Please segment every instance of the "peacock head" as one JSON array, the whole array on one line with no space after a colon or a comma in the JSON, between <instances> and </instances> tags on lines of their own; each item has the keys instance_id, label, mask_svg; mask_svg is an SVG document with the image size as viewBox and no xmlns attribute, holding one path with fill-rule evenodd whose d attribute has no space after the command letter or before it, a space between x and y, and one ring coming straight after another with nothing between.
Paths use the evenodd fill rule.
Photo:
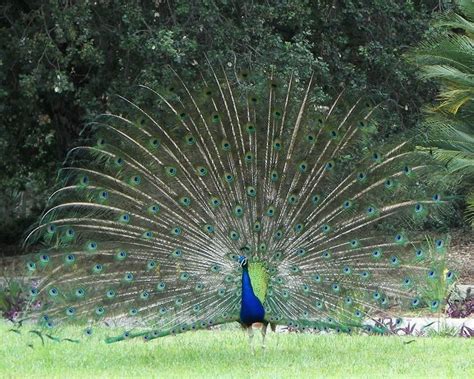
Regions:
<instances>
[{"instance_id":1,"label":"peacock head","mask_svg":"<svg viewBox=\"0 0 474 379\"><path fill-rule=\"evenodd\" d=\"M248 266L248 258L244 256L239 256L238 261L242 269L243 268L247 268Z\"/></svg>"}]
</instances>

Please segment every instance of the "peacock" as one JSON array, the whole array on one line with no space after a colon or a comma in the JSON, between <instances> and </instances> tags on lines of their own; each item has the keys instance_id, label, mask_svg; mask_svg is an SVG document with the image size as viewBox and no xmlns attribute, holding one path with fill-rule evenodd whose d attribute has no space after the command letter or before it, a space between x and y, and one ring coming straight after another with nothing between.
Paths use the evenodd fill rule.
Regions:
<instances>
[{"instance_id":1,"label":"peacock","mask_svg":"<svg viewBox=\"0 0 474 379\"><path fill-rule=\"evenodd\" d=\"M90 126L88 137L70 151L40 221L27 235L24 267L31 284L26 316L49 333L68 324L84 325L83 335L92 335L95 324L104 323L120 326L120 332L107 338L108 343L139 337L148 340L237 321L250 332L254 323L261 323L263 336L269 326L285 325L298 330L316 329L349 332L359 330L382 332L384 328L372 320L420 309L441 310L445 291L455 281L455 273L445 266L449 237L424 233L425 222L450 205L442 193L425 194L422 184L436 168L427 153L415 151L409 140L381 143L377 135L382 108L368 99L342 92L329 102L318 101L316 79L295 74L281 75L273 69L253 71L208 63L200 67L199 80L187 84L176 72L157 89L143 84L138 90L148 96L141 103L122 97L122 113L99 115Z\"/></svg>"}]
</instances>

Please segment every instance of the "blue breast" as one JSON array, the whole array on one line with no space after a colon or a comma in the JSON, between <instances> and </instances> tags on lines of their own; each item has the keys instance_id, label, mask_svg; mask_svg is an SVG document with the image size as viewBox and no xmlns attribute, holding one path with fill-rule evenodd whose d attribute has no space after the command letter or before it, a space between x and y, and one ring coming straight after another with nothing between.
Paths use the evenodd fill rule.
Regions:
<instances>
[{"instance_id":1,"label":"blue breast","mask_svg":"<svg viewBox=\"0 0 474 379\"><path fill-rule=\"evenodd\" d=\"M248 273L248 269L244 268L242 275L242 300L240 314L240 320L242 324L251 325L252 323L264 321L265 311L263 305L254 293L251 283L250 277Z\"/></svg>"}]
</instances>

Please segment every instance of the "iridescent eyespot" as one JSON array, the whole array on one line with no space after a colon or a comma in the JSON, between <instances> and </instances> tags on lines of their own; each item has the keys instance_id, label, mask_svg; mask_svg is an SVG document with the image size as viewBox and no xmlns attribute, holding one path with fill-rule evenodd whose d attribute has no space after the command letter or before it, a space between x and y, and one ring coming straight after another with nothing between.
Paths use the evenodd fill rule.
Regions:
<instances>
[{"instance_id":1,"label":"iridescent eyespot","mask_svg":"<svg viewBox=\"0 0 474 379\"><path fill-rule=\"evenodd\" d=\"M99 199L102 200L107 200L109 197L109 193L106 191L104 190L99 192Z\"/></svg>"},{"instance_id":2,"label":"iridescent eyespot","mask_svg":"<svg viewBox=\"0 0 474 379\"><path fill-rule=\"evenodd\" d=\"M254 224L253 227L253 231L258 232L260 232L262 228L262 226L261 222L257 220Z\"/></svg>"},{"instance_id":3,"label":"iridescent eyespot","mask_svg":"<svg viewBox=\"0 0 474 379\"><path fill-rule=\"evenodd\" d=\"M93 271L94 273L98 273L102 272L103 268L103 265L101 264L95 264L93 267Z\"/></svg>"},{"instance_id":4,"label":"iridescent eyespot","mask_svg":"<svg viewBox=\"0 0 474 379\"><path fill-rule=\"evenodd\" d=\"M215 230L213 226L209 224L205 224L207 225L204 225L204 231L209 234L210 234L214 233L214 229Z\"/></svg>"},{"instance_id":5,"label":"iridescent eyespot","mask_svg":"<svg viewBox=\"0 0 474 379\"><path fill-rule=\"evenodd\" d=\"M296 254L301 257L306 255L306 249L302 248L300 248L296 250Z\"/></svg>"},{"instance_id":6,"label":"iridescent eyespot","mask_svg":"<svg viewBox=\"0 0 474 379\"><path fill-rule=\"evenodd\" d=\"M195 137L191 134L186 134L186 137L185 135L184 139L187 145L194 145L196 142Z\"/></svg>"},{"instance_id":7,"label":"iridescent eyespot","mask_svg":"<svg viewBox=\"0 0 474 379\"><path fill-rule=\"evenodd\" d=\"M360 243L359 240L355 239L354 239L350 241L350 244L351 248L355 248L360 247Z\"/></svg>"},{"instance_id":8,"label":"iridescent eyespot","mask_svg":"<svg viewBox=\"0 0 474 379\"><path fill-rule=\"evenodd\" d=\"M375 258L380 258L382 254L382 253L380 249L377 249L372 252L372 257Z\"/></svg>"},{"instance_id":9,"label":"iridescent eyespot","mask_svg":"<svg viewBox=\"0 0 474 379\"><path fill-rule=\"evenodd\" d=\"M189 207L191 204L191 199L189 197L185 196L184 196L180 198L179 201L180 204L185 207Z\"/></svg>"},{"instance_id":10,"label":"iridescent eyespot","mask_svg":"<svg viewBox=\"0 0 474 379\"><path fill-rule=\"evenodd\" d=\"M360 181L364 181L367 177L366 173L362 172L359 172L357 175L357 180Z\"/></svg>"},{"instance_id":11,"label":"iridescent eyespot","mask_svg":"<svg viewBox=\"0 0 474 379\"><path fill-rule=\"evenodd\" d=\"M224 151L229 151L231 147L230 143L228 142L230 141L224 140L221 142L221 146Z\"/></svg>"},{"instance_id":12,"label":"iridescent eyespot","mask_svg":"<svg viewBox=\"0 0 474 379\"><path fill-rule=\"evenodd\" d=\"M140 298L140 299L144 300L148 300L149 296L150 296L148 291L143 291L142 293L141 291Z\"/></svg>"},{"instance_id":13,"label":"iridescent eyespot","mask_svg":"<svg viewBox=\"0 0 474 379\"><path fill-rule=\"evenodd\" d=\"M116 258L119 260L124 260L127 256L127 252L123 250L121 250L116 253Z\"/></svg>"},{"instance_id":14,"label":"iridescent eyespot","mask_svg":"<svg viewBox=\"0 0 474 379\"><path fill-rule=\"evenodd\" d=\"M160 141L156 138L151 138L149 141L151 147L154 148L158 148L160 144Z\"/></svg>"},{"instance_id":15,"label":"iridescent eyespot","mask_svg":"<svg viewBox=\"0 0 474 379\"><path fill-rule=\"evenodd\" d=\"M150 239L153 238L153 232L149 231L147 231L143 233L143 237L146 239Z\"/></svg>"},{"instance_id":16,"label":"iridescent eyespot","mask_svg":"<svg viewBox=\"0 0 474 379\"><path fill-rule=\"evenodd\" d=\"M293 205L297 203L298 201L298 196L295 194L290 194L288 198L288 203L291 205Z\"/></svg>"},{"instance_id":17,"label":"iridescent eyespot","mask_svg":"<svg viewBox=\"0 0 474 379\"><path fill-rule=\"evenodd\" d=\"M297 223L294 227L295 228L293 228L296 233L301 233L303 231L304 227L305 226L301 223Z\"/></svg>"},{"instance_id":18,"label":"iridescent eyespot","mask_svg":"<svg viewBox=\"0 0 474 379\"><path fill-rule=\"evenodd\" d=\"M418 249L415 251L415 255L417 259L421 259L424 258L425 254L423 250L422 249Z\"/></svg>"},{"instance_id":19,"label":"iridescent eyespot","mask_svg":"<svg viewBox=\"0 0 474 379\"><path fill-rule=\"evenodd\" d=\"M334 168L334 164L335 165L333 161L330 161L326 163L325 165L325 169L326 171L330 171Z\"/></svg>"},{"instance_id":20,"label":"iridescent eyespot","mask_svg":"<svg viewBox=\"0 0 474 379\"><path fill-rule=\"evenodd\" d=\"M171 233L172 235L177 236L181 235L182 231L183 230L179 227L174 227L173 229L172 227Z\"/></svg>"},{"instance_id":21,"label":"iridescent eyespot","mask_svg":"<svg viewBox=\"0 0 474 379\"><path fill-rule=\"evenodd\" d=\"M108 290L106 293L106 297L109 299L113 299L114 298L116 294L114 290Z\"/></svg>"},{"instance_id":22,"label":"iridescent eyespot","mask_svg":"<svg viewBox=\"0 0 474 379\"><path fill-rule=\"evenodd\" d=\"M55 224L49 224L46 228L47 233L50 234L54 234L56 232L57 228Z\"/></svg>"},{"instance_id":23,"label":"iridescent eyespot","mask_svg":"<svg viewBox=\"0 0 474 379\"><path fill-rule=\"evenodd\" d=\"M210 203L212 207L216 208L220 206L221 205L221 201L220 199L216 197L212 197L210 200Z\"/></svg>"},{"instance_id":24,"label":"iridescent eyespot","mask_svg":"<svg viewBox=\"0 0 474 379\"><path fill-rule=\"evenodd\" d=\"M301 173L305 173L307 171L308 167L308 163L305 161L304 161L300 163L299 162L298 169Z\"/></svg>"},{"instance_id":25,"label":"iridescent eyespot","mask_svg":"<svg viewBox=\"0 0 474 379\"><path fill-rule=\"evenodd\" d=\"M248 133L254 133L256 130L256 128L254 124L250 123L249 123L245 125L245 128Z\"/></svg>"},{"instance_id":26,"label":"iridescent eyespot","mask_svg":"<svg viewBox=\"0 0 474 379\"><path fill-rule=\"evenodd\" d=\"M236 217L242 217L244 212L244 210L242 206L238 204L234 207L233 212Z\"/></svg>"},{"instance_id":27,"label":"iridescent eyespot","mask_svg":"<svg viewBox=\"0 0 474 379\"><path fill-rule=\"evenodd\" d=\"M276 182L279 178L278 172L275 170L274 169L271 173L271 180L272 182Z\"/></svg>"},{"instance_id":28,"label":"iridescent eyespot","mask_svg":"<svg viewBox=\"0 0 474 379\"><path fill-rule=\"evenodd\" d=\"M175 177L177 174L177 169L175 167L171 166L167 166L166 168L165 166L165 171L167 175L171 177Z\"/></svg>"},{"instance_id":29,"label":"iridescent eyespot","mask_svg":"<svg viewBox=\"0 0 474 379\"><path fill-rule=\"evenodd\" d=\"M218 123L220 120L220 115L217 113L213 113L211 117L212 122L214 123Z\"/></svg>"},{"instance_id":30,"label":"iridescent eyespot","mask_svg":"<svg viewBox=\"0 0 474 379\"><path fill-rule=\"evenodd\" d=\"M256 189L252 186L248 186L246 189L247 195L250 197L255 197L256 195Z\"/></svg>"},{"instance_id":31,"label":"iridescent eyespot","mask_svg":"<svg viewBox=\"0 0 474 379\"><path fill-rule=\"evenodd\" d=\"M206 176L208 172L207 168L206 168L203 166L198 166L196 169L197 174L201 177L202 177Z\"/></svg>"},{"instance_id":32,"label":"iridescent eyespot","mask_svg":"<svg viewBox=\"0 0 474 379\"><path fill-rule=\"evenodd\" d=\"M377 153L379 152L374 152L372 155L372 160L376 162L380 162L381 158L381 154Z\"/></svg>"},{"instance_id":33,"label":"iridescent eyespot","mask_svg":"<svg viewBox=\"0 0 474 379\"><path fill-rule=\"evenodd\" d=\"M282 230L277 230L274 235L274 237L276 240L280 240L283 236L284 234Z\"/></svg>"},{"instance_id":34,"label":"iridescent eyespot","mask_svg":"<svg viewBox=\"0 0 474 379\"><path fill-rule=\"evenodd\" d=\"M175 249L174 251L173 249L172 256L176 258L181 258L182 256L182 250L180 249Z\"/></svg>"},{"instance_id":35,"label":"iridescent eyespot","mask_svg":"<svg viewBox=\"0 0 474 379\"><path fill-rule=\"evenodd\" d=\"M352 201L348 200L347 200L343 202L343 208L345 209L349 209L352 205Z\"/></svg>"},{"instance_id":36,"label":"iridescent eyespot","mask_svg":"<svg viewBox=\"0 0 474 379\"><path fill-rule=\"evenodd\" d=\"M27 263L27 267L29 271L35 271L36 269L36 263L32 262L34 261L30 261Z\"/></svg>"},{"instance_id":37,"label":"iridescent eyespot","mask_svg":"<svg viewBox=\"0 0 474 379\"><path fill-rule=\"evenodd\" d=\"M141 182L141 177L139 175L135 175L131 177L130 182L133 185L139 185Z\"/></svg>"},{"instance_id":38,"label":"iridescent eyespot","mask_svg":"<svg viewBox=\"0 0 474 379\"><path fill-rule=\"evenodd\" d=\"M80 185L85 186L87 186L89 184L89 180L88 176L82 176L79 181Z\"/></svg>"},{"instance_id":39,"label":"iridescent eyespot","mask_svg":"<svg viewBox=\"0 0 474 379\"><path fill-rule=\"evenodd\" d=\"M97 243L95 241L91 241L86 244L86 249L89 251L96 251L97 249Z\"/></svg>"},{"instance_id":40,"label":"iridescent eyespot","mask_svg":"<svg viewBox=\"0 0 474 379\"><path fill-rule=\"evenodd\" d=\"M130 215L128 214L122 214L119 219L120 222L124 223L128 223L130 220Z\"/></svg>"},{"instance_id":41,"label":"iridescent eyespot","mask_svg":"<svg viewBox=\"0 0 474 379\"><path fill-rule=\"evenodd\" d=\"M385 188L389 189L394 187L394 181L391 179L386 179L384 183Z\"/></svg>"},{"instance_id":42,"label":"iridescent eyespot","mask_svg":"<svg viewBox=\"0 0 474 379\"><path fill-rule=\"evenodd\" d=\"M75 261L75 255L71 254L68 254L65 258L65 262L69 264L74 263Z\"/></svg>"},{"instance_id":43,"label":"iridescent eyespot","mask_svg":"<svg viewBox=\"0 0 474 379\"><path fill-rule=\"evenodd\" d=\"M248 153L245 153L244 159L246 163L251 163L253 161L254 157L254 155L250 152L246 152Z\"/></svg>"},{"instance_id":44,"label":"iridescent eyespot","mask_svg":"<svg viewBox=\"0 0 474 379\"><path fill-rule=\"evenodd\" d=\"M267 209L266 214L269 218L270 217L274 216L275 212L275 207L273 206L271 206Z\"/></svg>"},{"instance_id":45,"label":"iridescent eyespot","mask_svg":"<svg viewBox=\"0 0 474 379\"><path fill-rule=\"evenodd\" d=\"M275 138L277 139L274 139L273 143L273 147L276 151L280 151L282 148L282 142L280 138Z\"/></svg>"}]
</instances>

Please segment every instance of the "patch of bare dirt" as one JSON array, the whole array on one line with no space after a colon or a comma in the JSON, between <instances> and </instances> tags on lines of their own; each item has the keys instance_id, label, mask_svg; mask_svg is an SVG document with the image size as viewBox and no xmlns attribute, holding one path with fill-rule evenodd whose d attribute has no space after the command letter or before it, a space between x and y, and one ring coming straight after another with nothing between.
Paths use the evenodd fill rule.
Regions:
<instances>
[{"instance_id":1,"label":"patch of bare dirt","mask_svg":"<svg viewBox=\"0 0 474 379\"><path fill-rule=\"evenodd\" d=\"M474 231L470 230L456 230L451 232L451 245L448 257L448 259L454 271L456 271L459 276L458 284L474 284Z\"/></svg>"}]
</instances>

